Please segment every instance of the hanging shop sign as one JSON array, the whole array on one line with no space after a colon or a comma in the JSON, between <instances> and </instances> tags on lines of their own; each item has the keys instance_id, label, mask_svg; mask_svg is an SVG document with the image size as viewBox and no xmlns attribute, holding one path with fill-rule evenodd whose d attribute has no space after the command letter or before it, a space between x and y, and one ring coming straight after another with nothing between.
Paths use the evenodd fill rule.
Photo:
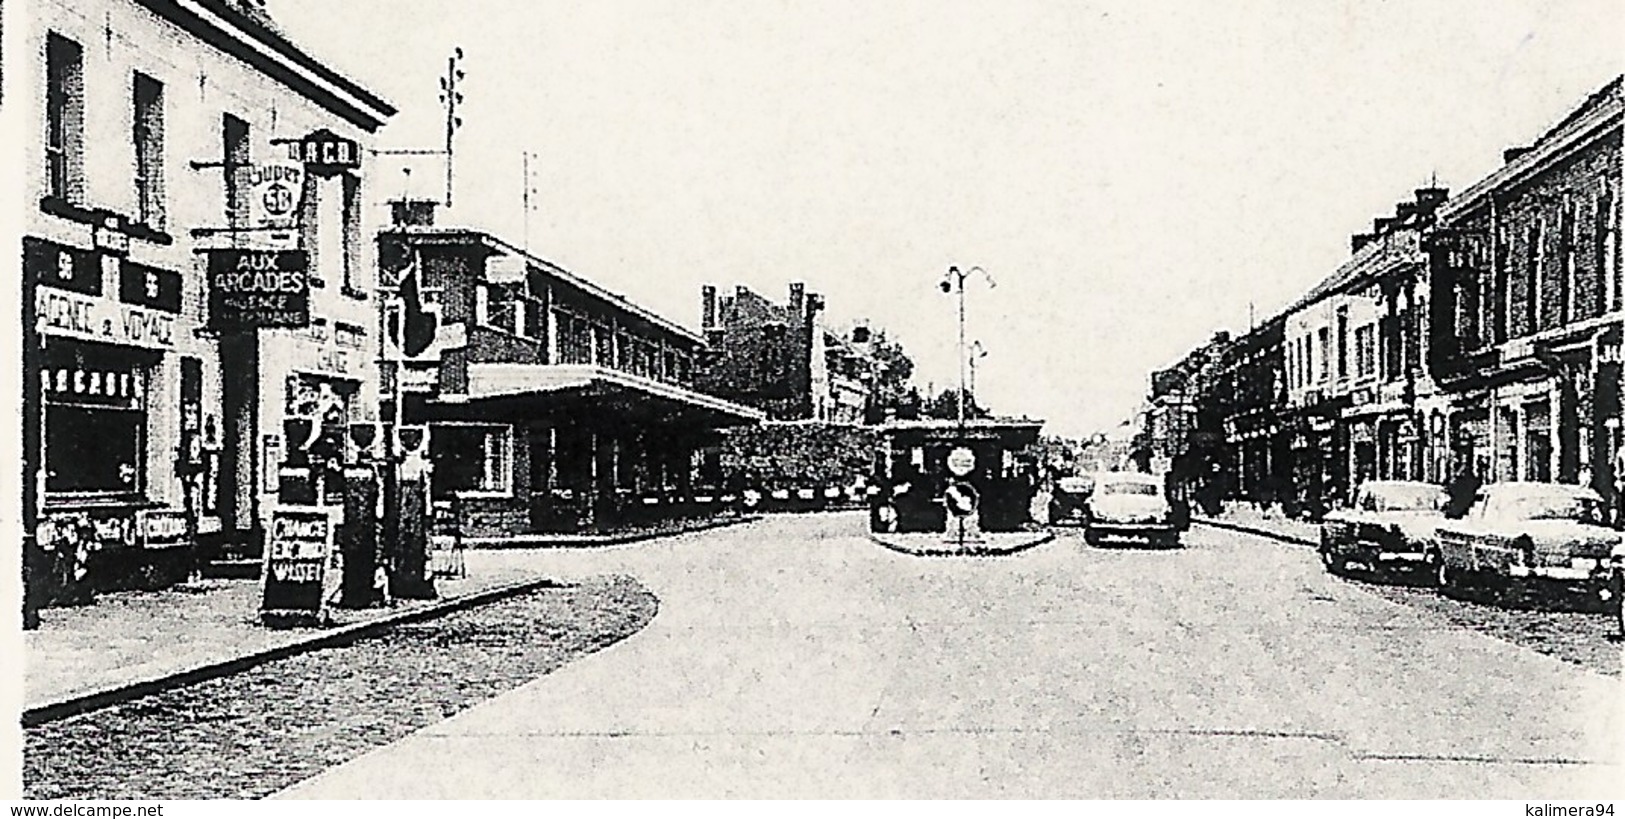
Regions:
<instances>
[{"instance_id":1,"label":"hanging shop sign","mask_svg":"<svg viewBox=\"0 0 1625 819\"><path fill-rule=\"evenodd\" d=\"M248 193L246 203L248 224L257 228L277 230L291 230L298 226L305 187L305 170L303 165L295 162L267 162L243 166L239 171L238 181Z\"/></svg>"},{"instance_id":2,"label":"hanging shop sign","mask_svg":"<svg viewBox=\"0 0 1625 819\"><path fill-rule=\"evenodd\" d=\"M956 447L947 455L946 465L950 473L958 477L962 477L968 474L974 469L976 462L974 453L971 449L964 447Z\"/></svg>"},{"instance_id":3,"label":"hanging shop sign","mask_svg":"<svg viewBox=\"0 0 1625 819\"><path fill-rule=\"evenodd\" d=\"M264 328L304 327L310 325L308 267L309 255L304 251L233 248L208 250L209 296L209 328L216 330L231 331Z\"/></svg>"},{"instance_id":4,"label":"hanging shop sign","mask_svg":"<svg viewBox=\"0 0 1625 819\"><path fill-rule=\"evenodd\" d=\"M358 141L340 136L327 129L319 129L298 140L289 142L289 159L302 163L311 174L325 175L347 170L359 169L361 165L361 149Z\"/></svg>"},{"instance_id":5,"label":"hanging shop sign","mask_svg":"<svg viewBox=\"0 0 1625 819\"><path fill-rule=\"evenodd\" d=\"M119 303L106 299L48 287L36 289L37 330L45 334L65 336L86 340L162 349L173 349L176 317L166 311Z\"/></svg>"},{"instance_id":6,"label":"hanging shop sign","mask_svg":"<svg viewBox=\"0 0 1625 819\"><path fill-rule=\"evenodd\" d=\"M324 600L323 583L332 549L334 533L333 521L328 509L316 506L283 506L272 509L268 535L261 614L263 619L320 619Z\"/></svg>"}]
</instances>

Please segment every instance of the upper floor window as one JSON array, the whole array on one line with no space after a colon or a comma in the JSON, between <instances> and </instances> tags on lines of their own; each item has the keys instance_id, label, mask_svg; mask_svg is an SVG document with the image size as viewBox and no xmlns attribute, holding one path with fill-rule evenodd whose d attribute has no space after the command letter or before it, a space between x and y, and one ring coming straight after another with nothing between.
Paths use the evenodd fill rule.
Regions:
<instances>
[{"instance_id":1,"label":"upper floor window","mask_svg":"<svg viewBox=\"0 0 1625 819\"><path fill-rule=\"evenodd\" d=\"M225 204L229 224L233 227L240 227L246 215L246 191L241 177L252 161L249 123L231 114L222 114L222 172L225 182Z\"/></svg>"},{"instance_id":2,"label":"upper floor window","mask_svg":"<svg viewBox=\"0 0 1625 819\"><path fill-rule=\"evenodd\" d=\"M135 161L135 182L137 213L140 222L146 226L161 229L165 223L164 176L164 87L162 83L137 71L133 76L132 136Z\"/></svg>"},{"instance_id":3,"label":"upper floor window","mask_svg":"<svg viewBox=\"0 0 1625 819\"><path fill-rule=\"evenodd\" d=\"M361 278L361 263L360 258L362 239L360 181L359 177L345 173L342 177L342 290L346 295L364 296L366 291Z\"/></svg>"},{"instance_id":4,"label":"upper floor window","mask_svg":"<svg viewBox=\"0 0 1625 819\"><path fill-rule=\"evenodd\" d=\"M47 37L46 56L46 135L45 144L48 196L81 203L84 193L83 129L85 97L82 48L79 44L51 32Z\"/></svg>"},{"instance_id":5,"label":"upper floor window","mask_svg":"<svg viewBox=\"0 0 1625 819\"><path fill-rule=\"evenodd\" d=\"M1347 380L1349 373L1350 348L1349 343L1349 312L1347 306L1338 306L1336 316L1337 350L1337 360L1336 364L1338 380Z\"/></svg>"},{"instance_id":6,"label":"upper floor window","mask_svg":"<svg viewBox=\"0 0 1625 819\"><path fill-rule=\"evenodd\" d=\"M1544 279L1546 272L1544 253L1544 221L1539 219L1529 226L1527 244L1530 263L1528 297L1526 307L1527 333L1535 333L1541 329L1542 313L1542 303L1544 296Z\"/></svg>"},{"instance_id":7,"label":"upper floor window","mask_svg":"<svg viewBox=\"0 0 1625 819\"><path fill-rule=\"evenodd\" d=\"M1314 345L1317 349L1316 373L1318 382L1323 383L1330 380L1330 328L1320 327L1316 334L1316 340Z\"/></svg>"},{"instance_id":8,"label":"upper floor window","mask_svg":"<svg viewBox=\"0 0 1625 819\"><path fill-rule=\"evenodd\" d=\"M1375 374L1375 330L1372 324L1363 324L1354 331L1355 355L1355 370L1357 378L1366 378Z\"/></svg>"},{"instance_id":9,"label":"upper floor window","mask_svg":"<svg viewBox=\"0 0 1625 819\"><path fill-rule=\"evenodd\" d=\"M1604 295L1604 312L1616 309L1620 306L1621 287L1620 282L1620 246L1619 242L1620 228L1619 201L1612 188L1605 188L1599 199L1597 207L1597 240L1598 256L1596 268L1601 279Z\"/></svg>"}]
</instances>

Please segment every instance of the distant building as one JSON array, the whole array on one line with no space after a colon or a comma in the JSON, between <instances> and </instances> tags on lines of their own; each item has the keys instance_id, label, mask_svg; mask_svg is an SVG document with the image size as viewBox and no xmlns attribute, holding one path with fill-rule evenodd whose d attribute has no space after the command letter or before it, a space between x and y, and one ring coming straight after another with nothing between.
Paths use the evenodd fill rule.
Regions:
<instances>
[{"instance_id":1,"label":"distant building","mask_svg":"<svg viewBox=\"0 0 1625 819\"><path fill-rule=\"evenodd\" d=\"M732 295L719 298L715 286L702 287L702 330L711 350L697 371L696 385L699 390L764 411L771 420L808 420L833 423L862 423L872 398L875 364L867 349L866 329L843 335L829 328L823 320L824 297L807 292L804 283L790 283L786 303L775 303L742 285Z\"/></svg>"},{"instance_id":2,"label":"distant building","mask_svg":"<svg viewBox=\"0 0 1625 819\"><path fill-rule=\"evenodd\" d=\"M1214 334L1210 341L1193 350L1169 367L1152 373L1146 405L1143 411L1142 431L1148 451L1148 463L1140 465L1155 471L1169 471L1177 461L1206 446L1210 438L1219 433L1219 423L1204 414L1202 397L1209 389L1215 365L1231 341L1229 332L1221 331Z\"/></svg>"}]
</instances>

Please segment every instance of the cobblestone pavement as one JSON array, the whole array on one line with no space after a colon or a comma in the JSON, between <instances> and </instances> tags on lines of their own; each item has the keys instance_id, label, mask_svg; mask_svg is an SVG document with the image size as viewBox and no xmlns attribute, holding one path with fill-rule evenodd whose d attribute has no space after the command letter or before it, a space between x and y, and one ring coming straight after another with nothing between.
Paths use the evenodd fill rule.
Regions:
<instances>
[{"instance_id":1,"label":"cobblestone pavement","mask_svg":"<svg viewBox=\"0 0 1625 819\"><path fill-rule=\"evenodd\" d=\"M351 645L295 656L235 675L165 692L24 732L23 791L30 799L185 798L237 798L264 796L548 673L575 658L620 641L651 621L659 604L641 584L624 576L598 577L395 629Z\"/></svg>"},{"instance_id":2,"label":"cobblestone pavement","mask_svg":"<svg viewBox=\"0 0 1625 819\"><path fill-rule=\"evenodd\" d=\"M26 702L29 706L156 677L307 639L309 629L269 630L258 624L261 584L256 580L203 580L160 591L127 591L101 595L93 605L44 609L40 629L23 633ZM471 550L467 554L467 578L436 580L437 589L442 599L541 577L527 552ZM332 611L339 625L374 619L394 610L374 609ZM425 601L397 601L397 607L423 606Z\"/></svg>"}]
</instances>

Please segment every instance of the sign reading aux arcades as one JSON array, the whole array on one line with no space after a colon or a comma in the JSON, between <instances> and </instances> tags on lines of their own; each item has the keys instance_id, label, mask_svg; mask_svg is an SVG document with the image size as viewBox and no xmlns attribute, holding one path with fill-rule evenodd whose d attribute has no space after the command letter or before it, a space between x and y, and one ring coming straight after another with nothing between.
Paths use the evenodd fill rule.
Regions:
<instances>
[{"instance_id":1,"label":"sign reading aux arcades","mask_svg":"<svg viewBox=\"0 0 1625 819\"><path fill-rule=\"evenodd\" d=\"M270 327L279 328L304 327L310 324L308 267L309 259L307 251L234 248L211 250L208 255L209 299L209 328L222 331L247 330Z\"/></svg>"}]
</instances>

